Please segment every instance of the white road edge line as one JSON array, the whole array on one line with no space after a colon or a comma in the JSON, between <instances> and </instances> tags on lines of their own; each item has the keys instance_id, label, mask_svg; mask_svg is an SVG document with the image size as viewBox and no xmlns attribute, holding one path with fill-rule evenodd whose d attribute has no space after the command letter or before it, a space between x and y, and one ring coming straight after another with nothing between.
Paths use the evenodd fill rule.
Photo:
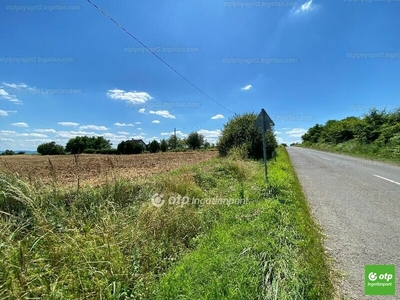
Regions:
<instances>
[{"instance_id":1,"label":"white road edge line","mask_svg":"<svg viewBox=\"0 0 400 300\"><path fill-rule=\"evenodd\" d=\"M321 158L326 160L331 161L331 159L323 157L324 156L320 156Z\"/></svg>"},{"instance_id":2,"label":"white road edge line","mask_svg":"<svg viewBox=\"0 0 400 300\"><path fill-rule=\"evenodd\" d=\"M395 184L400 185L400 183L386 178L378 175L373 174L373 176L377 177L384 180L391 182Z\"/></svg>"}]
</instances>

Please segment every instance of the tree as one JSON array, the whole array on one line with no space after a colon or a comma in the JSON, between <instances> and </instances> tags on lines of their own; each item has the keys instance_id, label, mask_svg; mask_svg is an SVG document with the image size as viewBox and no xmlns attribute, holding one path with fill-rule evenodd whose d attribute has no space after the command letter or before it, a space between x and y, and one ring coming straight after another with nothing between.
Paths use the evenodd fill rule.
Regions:
<instances>
[{"instance_id":1,"label":"tree","mask_svg":"<svg viewBox=\"0 0 400 300\"><path fill-rule=\"evenodd\" d=\"M63 146L59 145L57 145L54 141L49 143L44 143L38 146L36 151L42 155L58 155L65 154L65 150Z\"/></svg>"},{"instance_id":2,"label":"tree","mask_svg":"<svg viewBox=\"0 0 400 300\"><path fill-rule=\"evenodd\" d=\"M168 145L166 140L164 139L162 139L160 145L160 149L162 152L166 152L168 149Z\"/></svg>"},{"instance_id":3,"label":"tree","mask_svg":"<svg viewBox=\"0 0 400 300\"><path fill-rule=\"evenodd\" d=\"M128 141L122 141L117 147L119 153L122 154L139 154L146 150L144 148L144 147L138 143L135 142L131 140L126 140Z\"/></svg>"},{"instance_id":4,"label":"tree","mask_svg":"<svg viewBox=\"0 0 400 300\"><path fill-rule=\"evenodd\" d=\"M15 155L15 152L11 150L6 150L1 154L4 155Z\"/></svg>"},{"instance_id":5,"label":"tree","mask_svg":"<svg viewBox=\"0 0 400 300\"><path fill-rule=\"evenodd\" d=\"M98 151L106 149L111 149L112 143L111 145L110 140L106 140L105 138L100 136L96 137L95 136L91 137L83 136L78 136L76 137L71 139L67 142L66 147L66 151L72 153L72 154L83 153L87 149Z\"/></svg>"},{"instance_id":6,"label":"tree","mask_svg":"<svg viewBox=\"0 0 400 300\"><path fill-rule=\"evenodd\" d=\"M158 141L154 140L148 145L148 148L150 152L151 153L155 153L160 151L160 143Z\"/></svg>"},{"instance_id":7,"label":"tree","mask_svg":"<svg viewBox=\"0 0 400 300\"><path fill-rule=\"evenodd\" d=\"M178 137L174 135L171 135L167 142L170 149L174 149L181 148L184 146L184 141Z\"/></svg>"},{"instance_id":8,"label":"tree","mask_svg":"<svg viewBox=\"0 0 400 300\"><path fill-rule=\"evenodd\" d=\"M217 147L220 155L223 156L227 156L230 150L234 148L243 148L247 153L247 157L257 159L263 158L263 152L262 135L258 129L254 127L257 117L256 113L247 113L242 115L236 115L225 124L220 137ZM277 146L277 142L274 134L270 129L266 133L267 158L271 158L274 151Z\"/></svg>"},{"instance_id":9,"label":"tree","mask_svg":"<svg viewBox=\"0 0 400 300\"><path fill-rule=\"evenodd\" d=\"M199 148L204 145L204 137L203 135L198 133L199 132L191 132L186 139L186 144L191 148L194 150Z\"/></svg>"}]
</instances>

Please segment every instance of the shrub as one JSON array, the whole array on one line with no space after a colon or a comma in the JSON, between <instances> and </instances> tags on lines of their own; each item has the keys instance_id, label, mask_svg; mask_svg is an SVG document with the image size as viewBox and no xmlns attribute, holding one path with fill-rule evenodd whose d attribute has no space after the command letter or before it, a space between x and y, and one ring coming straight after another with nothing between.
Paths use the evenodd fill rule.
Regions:
<instances>
[{"instance_id":1,"label":"shrub","mask_svg":"<svg viewBox=\"0 0 400 300\"><path fill-rule=\"evenodd\" d=\"M58 155L65 154L65 150L63 146L59 145L57 145L54 141L49 143L44 143L38 146L37 151L39 153L43 155Z\"/></svg>"}]
</instances>

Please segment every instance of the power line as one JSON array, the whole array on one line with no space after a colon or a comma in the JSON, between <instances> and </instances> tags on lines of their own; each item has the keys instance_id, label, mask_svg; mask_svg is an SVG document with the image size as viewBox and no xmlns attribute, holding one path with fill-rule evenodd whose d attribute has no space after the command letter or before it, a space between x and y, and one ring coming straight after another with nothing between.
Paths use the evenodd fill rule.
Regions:
<instances>
[{"instance_id":1,"label":"power line","mask_svg":"<svg viewBox=\"0 0 400 300\"><path fill-rule=\"evenodd\" d=\"M168 67L177 74L188 83L209 99L226 110L233 114L235 114L235 113L217 101L215 100L210 96L199 88L193 83L174 68L163 59L155 53L142 42L127 30L110 16L99 7L90 0L86 1L99 11L110 20L127 34L135 40L141 45L145 48L153 55L157 58Z\"/></svg>"}]
</instances>

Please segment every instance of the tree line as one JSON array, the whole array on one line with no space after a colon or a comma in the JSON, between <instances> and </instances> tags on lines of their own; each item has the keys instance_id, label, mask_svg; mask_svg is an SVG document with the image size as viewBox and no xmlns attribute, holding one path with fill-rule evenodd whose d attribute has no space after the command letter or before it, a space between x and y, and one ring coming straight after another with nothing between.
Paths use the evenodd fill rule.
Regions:
<instances>
[{"instance_id":1,"label":"tree line","mask_svg":"<svg viewBox=\"0 0 400 300\"><path fill-rule=\"evenodd\" d=\"M48 143L43 143L37 147L38 154L47 155L78 154L82 153L93 154L139 154L149 150L150 153L163 152L173 150L177 151L186 149L190 149L194 150L202 148L206 148L215 147L206 141L203 135L196 132L192 132L184 140L172 134L168 140L163 139L160 141L154 140L147 144L143 145L136 140L131 139L120 142L116 148L112 148L112 143L108 140L101 136L94 137L82 136L78 136L69 140L65 147L57 144L53 141Z\"/></svg>"},{"instance_id":2,"label":"tree line","mask_svg":"<svg viewBox=\"0 0 400 300\"><path fill-rule=\"evenodd\" d=\"M367 113L360 117L351 116L340 120L329 120L323 125L317 124L311 128L301 137L304 145L320 145L324 144L336 146L353 144L353 148L357 147L364 151L380 152L384 149L388 152L400 153L400 107L389 112L385 110L378 110L373 108Z\"/></svg>"}]
</instances>

